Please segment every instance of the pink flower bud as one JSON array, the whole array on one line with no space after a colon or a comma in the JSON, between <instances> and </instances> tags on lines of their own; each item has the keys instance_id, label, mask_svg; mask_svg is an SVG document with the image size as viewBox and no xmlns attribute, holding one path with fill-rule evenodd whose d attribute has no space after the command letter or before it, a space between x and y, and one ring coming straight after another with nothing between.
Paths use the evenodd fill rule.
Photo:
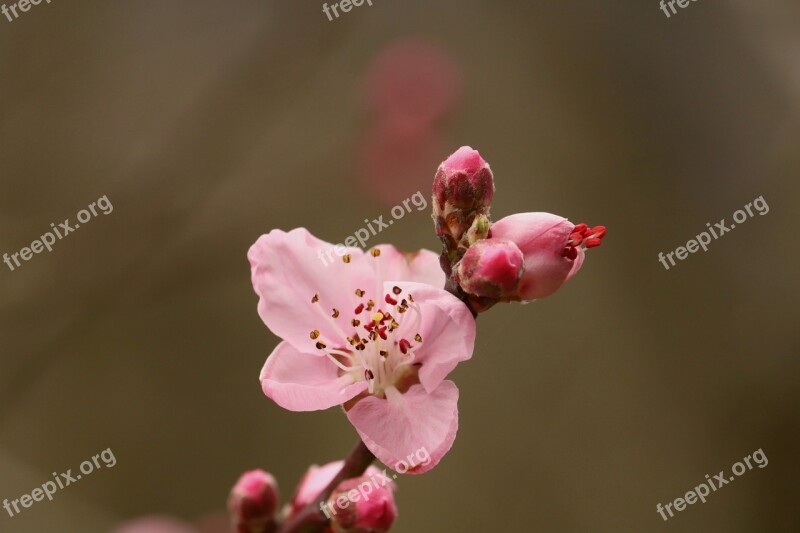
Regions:
<instances>
[{"instance_id":1,"label":"pink flower bud","mask_svg":"<svg viewBox=\"0 0 800 533\"><path fill-rule=\"evenodd\" d=\"M262 533L267 530L275 515L279 500L276 480L270 474L261 470L252 470L243 474L231 491L228 502L228 508L237 533Z\"/></svg>"},{"instance_id":2,"label":"pink flower bud","mask_svg":"<svg viewBox=\"0 0 800 533\"><path fill-rule=\"evenodd\" d=\"M558 289L580 269L585 257L584 249L599 246L606 229L602 225L591 228L584 224L574 225L565 218L553 214L537 212L516 214L506 217L493 224L490 230L491 239L506 239L515 243L524 256L524 272L516 290L509 300L529 301L553 294Z\"/></svg>"},{"instance_id":3,"label":"pink flower bud","mask_svg":"<svg viewBox=\"0 0 800 533\"><path fill-rule=\"evenodd\" d=\"M397 516L393 493L394 484L390 482L384 485L384 479L380 476L365 476L344 481L334 490L329 499L326 508L326 515L330 516L331 525L335 533L385 533L391 528Z\"/></svg>"},{"instance_id":4,"label":"pink flower bud","mask_svg":"<svg viewBox=\"0 0 800 533\"><path fill-rule=\"evenodd\" d=\"M468 146L462 146L440 165L434 178L433 191L435 202L442 213L446 212L445 206L448 204L453 208L461 210L478 210L488 208L492 200L495 190L493 176L489 166L477 151Z\"/></svg>"},{"instance_id":5,"label":"pink flower bud","mask_svg":"<svg viewBox=\"0 0 800 533\"><path fill-rule=\"evenodd\" d=\"M492 238L478 241L471 246L457 265L454 271L455 280L465 292L476 296L497 299L505 299L513 297L524 271L524 265L523 254L516 244L508 240Z\"/></svg>"}]
</instances>

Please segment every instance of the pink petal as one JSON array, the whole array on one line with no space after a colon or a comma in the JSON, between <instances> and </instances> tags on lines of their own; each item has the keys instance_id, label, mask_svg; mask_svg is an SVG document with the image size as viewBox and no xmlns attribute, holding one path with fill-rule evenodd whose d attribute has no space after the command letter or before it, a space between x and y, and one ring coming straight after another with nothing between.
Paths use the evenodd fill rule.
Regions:
<instances>
[{"instance_id":1,"label":"pink petal","mask_svg":"<svg viewBox=\"0 0 800 533\"><path fill-rule=\"evenodd\" d=\"M298 486L295 494L292 500L292 506L296 511L316 500L319 495L333 479L343 466L345 461L341 460L332 462L322 466L312 465L302 479ZM365 472L364 476L376 476L382 471L372 464Z\"/></svg>"},{"instance_id":2,"label":"pink petal","mask_svg":"<svg viewBox=\"0 0 800 533\"><path fill-rule=\"evenodd\" d=\"M365 444L379 460L394 470L400 469L402 461L413 468L408 473L421 474L436 466L453 444L458 428L458 414L457 403L459 394L456 385L450 381L443 381L436 390L429 394L421 385L413 385L404 395L390 388L386 399L369 396L358 401L346 414ZM417 457L428 457L427 465Z\"/></svg>"},{"instance_id":3,"label":"pink petal","mask_svg":"<svg viewBox=\"0 0 800 533\"><path fill-rule=\"evenodd\" d=\"M448 374L461 362L470 359L473 353L476 334L476 321L464 303L449 292L417 283L396 283L402 290L401 296L411 293L415 303L421 307L422 319L419 330L412 330L413 320L404 320L398 331L399 338L407 338L415 347L418 343L413 339L418 332L424 341L415 353L415 363L422 363L419 374L420 382L429 393L437 389ZM387 288L392 283L386 283Z\"/></svg>"},{"instance_id":4,"label":"pink petal","mask_svg":"<svg viewBox=\"0 0 800 533\"><path fill-rule=\"evenodd\" d=\"M310 411L326 409L346 402L365 390L369 385L363 381L354 384L350 376L338 376L338 367L326 357L300 352L287 342L281 342L268 358L262 370L260 378L264 393L282 407L294 411Z\"/></svg>"},{"instance_id":5,"label":"pink petal","mask_svg":"<svg viewBox=\"0 0 800 533\"><path fill-rule=\"evenodd\" d=\"M444 287L446 279L439 262L439 255L431 251L422 249L416 252L405 253L392 246L383 244L376 247L381 250L381 256L380 271L375 273L380 274L380 281L396 280L398 281L422 283L440 289ZM373 262L373 268L377 268L377 262ZM390 285L389 293L392 287Z\"/></svg>"}]
</instances>

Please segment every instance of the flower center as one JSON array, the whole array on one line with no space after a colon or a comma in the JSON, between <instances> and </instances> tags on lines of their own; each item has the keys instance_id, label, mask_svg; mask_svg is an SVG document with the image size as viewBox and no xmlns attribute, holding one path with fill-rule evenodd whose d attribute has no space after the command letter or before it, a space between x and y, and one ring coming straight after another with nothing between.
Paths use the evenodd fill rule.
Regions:
<instances>
[{"instance_id":1,"label":"flower center","mask_svg":"<svg viewBox=\"0 0 800 533\"><path fill-rule=\"evenodd\" d=\"M354 382L365 381L369 384L368 393L383 397L386 390L397 386L416 369L415 354L424 340L418 332L421 324L421 310L410 293L404 293L400 287L395 286L378 300L370 297L366 290L357 287L354 292L357 303L351 313L333 307L329 312L324 309L318 293L310 300L339 338L325 338L317 328L310 332L310 338L315 344L315 348L331 360L339 369L341 376L348 375ZM404 332L415 332L413 341L400 336L400 327L407 323L411 326L402 328ZM371 251L372 257L379 258L380 250L376 248ZM383 287L378 270L377 288ZM343 259L345 263L350 263L350 257L346 255Z\"/></svg>"},{"instance_id":2,"label":"flower center","mask_svg":"<svg viewBox=\"0 0 800 533\"><path fill-rule=\"evenodd\" d=\"M586 249L600 246L602 239L606 233L606 226L596 226L590 229L587 224L582 223L576 225L569 237L566 245L562 253L563 256L574 260L578 254L578 249L583 245Z\"/></svg>"}]
</instances>

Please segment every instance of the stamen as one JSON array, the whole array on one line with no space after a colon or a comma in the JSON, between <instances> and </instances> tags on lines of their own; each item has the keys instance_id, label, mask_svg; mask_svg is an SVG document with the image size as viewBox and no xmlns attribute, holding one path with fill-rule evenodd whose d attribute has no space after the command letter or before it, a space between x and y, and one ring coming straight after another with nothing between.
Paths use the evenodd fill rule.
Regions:
<instances>
[{"instance_id":1,"label":"stamen","mask_svg":"<svg viewBox=\"0 0 800 533\"><path fill-rule=\"evenodd\" d=\"M422 344L423 340L420 334L418 332L415 336L415 341Z\"/></svg>"},{"instance_id":2,"label":"stamen","mask_svg":"<svg viewBox=\"0 0 800 533\"><path fill-rule=\"evenodd\" d=\"M322 350L326 348L327 346L325 343L321 342L317 342L316 344L316 348Z\"/></svg>"},{"instance_id":3,"label":"stamen","mask_svg":"<svg viewBox=\"0 0 800 533\"><path fill-rule=\"evenodd\" d=\"M394 286L392 290L395 295L399 295L402 291L400 287L396 286Z\"/></svg>"},{"instance_id":4,"label":"stamen","mask_svg":"<svg viewBox=\"0 0 800 533\"><path fill-rule=\"evenodd\" d=\"M363 312L364 308L364 304L359 304L356 308L354 312L354 314L359 315Z\"/></svg>"},{"instance_id":5,"label":"stamen","mask_svg":"<svg viewBox=\"0 0 800 533\"><path fill-rule=\"evenodd\" d=\"M397 300L393 298L387 293L385 296L385 302L391 305L395 305L397 304Z\"/></svg>"},{"instance_id":6,"label":"stamen","mask_svg":"<svg viewBox=\"0 0 800 533\"><path fill-rule=\"evenodd\" d=\"M347 254L343 256L342 259L344 263L349 264L351 261L351 255L349 254Z\"/></svg>"},{"instance_id":7,"label":"stamen","mask_svg":"<svg viewBox=\"0 0 800 533\"><path fill-rule=\"evenodd\" d=\"M316 340L319 336L320 334L319 330L315 330L317 329L314 330L310 332L310 337L312 340Z\"/></svg>"},{"instance_id":8,"label":"stamen","mask_svg":"<svg viewBox=\"0 0 800 533\"><path fill-rule=\"evenodd\" d=\"M317 293L312 297L311 302L313 303L317 303L319 300L319 293Z\"/></svg>"},{"instance_id":9,"label":"stamen","mask_svg":"<svg viewBox=\"0 0 800 533\"><path fill-rule=\"evenodd\" d=\"M373 248L370 252L373 258L374 257L379 257L381 254L381 250L377 248Z\"/></svg>"},{"instance_id":10,"label":"stamen","mask_svg":"<svg viewBox=\"0 0 800 533\"><path fill-rule=\"evenodd\" d=\"M352 319L351 321L351 325L354 327L356 327L360 325L360 320L356 319Z\"/></svg>"},{"instance_id":11,"label":"stamen","mask_svg":"<svg viewBox=\"0 0 800 533\"><path fill-rule=\"evenodd\" d=\"M366 293L364 291L360 289L356 289L355 293L357 297L364 297L362 296Z\"/></svg>"},{"instance_id":12,"label":"stamen","mask_svg":"<svg viewBox=\"0 0 800 533\"><path fill-rule=\"evenodd\" d=\"M339 314L340 314L338 309L334 308L333 310L332 317L334 318L338 318Z\"/></svg>"},{"instance_id":13,"label":"stamen","mask_svg":"<svg viewBox=\"0 0 800 533\"><path fill-rule=\"evenodd\" d=\"M401 339L399 343L399 347L402 354L406 354L411 345L409 341L406 339Z\"/></svg>"}]
</instances>

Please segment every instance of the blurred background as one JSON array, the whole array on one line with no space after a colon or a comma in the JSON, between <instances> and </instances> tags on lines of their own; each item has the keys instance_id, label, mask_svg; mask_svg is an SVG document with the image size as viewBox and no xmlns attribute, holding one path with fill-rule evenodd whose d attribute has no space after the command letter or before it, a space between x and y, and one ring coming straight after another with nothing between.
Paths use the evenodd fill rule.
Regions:
<instances>
[{"instance_id":1,"label":"blurred background","mask_svg":"<svg viewBox=\"0 0 800 533\"><path fill-rule=\"evenodd\" d=\"M427 197L436 165L460 145L472 145L491 163L496 178L494 219L516 212L547 211L610 228L602 247L591 251L582 271L555 295L527 306L499 306L479 318L475 357L452 374L460 390L460 433L452 450L433 472L400 479L396 533L449 531L790 532L799 531L800 341L795 304L800 293L797 239L800 159L800 4L790 0L695 2L668 19L655 0L536 2L374 0L329 22L319 1L54 2L33 7L12 23L0 17L0 253L14 253L105 194L114 207L12 272L0 263L0 499L14 499L110 447L118 461L12 518L0 511L0 532L108 532L131 520L157 513L216 532L228 491L243 470L261 467L274 473L287 500L308 465L343 458L358 438L340 409L304 414L284 412L262 394L257 378L264 360L278 342L257 316L245 252L262 232L304 226L326 241L339 242L420 189ZM761 447L770 461L664 523L655 510ZM657 259L761 195L771 208L666 272ZM406 249L439 249L428 211L414 211L370 243L390 242Z\"/></svg>"}]
</instances>

